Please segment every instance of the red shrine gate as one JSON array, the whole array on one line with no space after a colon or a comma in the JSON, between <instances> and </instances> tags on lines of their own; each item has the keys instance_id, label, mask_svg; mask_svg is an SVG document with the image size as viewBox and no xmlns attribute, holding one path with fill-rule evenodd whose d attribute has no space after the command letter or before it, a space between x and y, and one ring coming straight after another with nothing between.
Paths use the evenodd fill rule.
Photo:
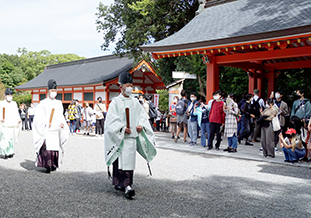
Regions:
<instances>
[{"instance_id":1,"label":"red shrine gate","mask_svg":"<svg viewBox=\"0 0 311 218\"><path fill-rule=\"evenodd\" d=\"M307 0L296 1L292 0L285 1L281 1L276 5L274 1L260 0L241 0L237 1L227 0L214 0L209 6L209 2L205 3L205 9L183 28L176 33L160 41L147 45L142 46L142 50L151 52L155 59L199 54L203 54L203 60L207 66L207 82L206 95L211 97L213 92L219 89L219 66L224 66L241 68L248 72L249 80L249 91L251 94L256 87L263 94L267 87L268 93L276 89L276 80L280 70L286 69L305 68L311 68L311 20L306 18L311 12L311 1Z\"/></svg>"}]
</instances>

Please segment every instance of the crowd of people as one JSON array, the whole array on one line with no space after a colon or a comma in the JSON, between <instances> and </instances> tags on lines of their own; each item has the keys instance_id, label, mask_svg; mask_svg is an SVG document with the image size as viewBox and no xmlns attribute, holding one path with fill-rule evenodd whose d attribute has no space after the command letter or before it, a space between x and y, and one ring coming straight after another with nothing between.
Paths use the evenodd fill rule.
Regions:
<instances>
[{"instance_id":1,"label":"crowd of people","mask_svg":"<svg viewBox=\"0 0 311 218\"><path fill-rule=\"evenodd\" d=\"M36 166L46 168L47 173L54 171L58 168L60 154L64 152L64 146L67 142L69 133L73 134L83 128L84 134L89 135L92 130L99 136L105 136L105 156L107 166L113 165L113 184L117 190L124 191L127 198L131 198L136 194L132 188L136 151L147 161L150 170L149 163L156 154L154 143L154 131L167 131L168 125L173 139L177 144L180 139L179 135L183 132L182 141L194 147L200 137L200 145L210 150L214 148L218 151L221 145L222 137L226 137L228 141L228 147L222 150L231 153L238 152L238 145L244 141L245 146L253 146L252 142L261 142L261 150L264 157L274 158L278 143L284 154L285 162L311 161L311 107L310 100L305 98L305 90L299 90L295 92L298 99L293 104L291 108L282 99L283 95L281 91L274 92L265 100L259 97L259 90L255 89L252 94L246 93L241 101L237 102L237 96L232 93L226 95L220 90L214 92L210 101L191 92L189 101L186 91L182 90L180 94L181 98L175 96L167 114L155 107L150 96L146 95L141 95L136 99L132 97L132 76L128 73L122 73L119 78L121 94L112 100L107 113L101 97L97 97L97 102L92 109L86 101L81 107L77 98L73 100L64 115L62 101L56 100L57 90L56 80L48 80L48 96L35 107L32 103L27 111L24 103L18 108L16 102L12 101L13 95L12 89L8 88L5 91L5 100L0 102L1 133L0 140L0 157L6 159L14 157L13 143L18 143L18 134L21 129L32 129L35 151L37 155ZM104 126L107 115L107 122Z\"/></svg>"},{"instance_id":2,"label":"crowd of people","mask_svg":"<svg viewBox=\"0 0 311 218\"><path fill-rule=\"evenodd\" d=\"M274 158L279 145L283 152L285 157L285 161L294 163L300 160L311 161L311 143L310 139L311 123L310 119L311 113L311 107L310 100L305 98L305 90L302 89L295 92L297 99L290 108L286 102L282 100L283 95L283 91L272 92L268 99L265 100L260 97L259 89L255 89L252 94L248 93L244 94L242 99L237 103L237 96L232 93L226 95L220 90L214 92L210 100L206 101L203 97L198 96L194 93L190 94L189 100L184 89L180 94L181 98L175 96L169 111L169 124L172 137L176 143L180 140L180 134L183 130L183 142L193 146L197 144L199 136L201 146L205 147L209 150L213 149L220 150L222 137L226 137L228 141L228 147L222 150L227 152L234 153L238 151L238 145L243 143L247 146L253 146L253 142L260 142L261 146L260 150L264 157Z\"/></svg>"},{"instance_id":3,"label":"crowd of people","mask_svg":"<svg viewBox=\"0 0 311 218\"><path fill-rule=\"evenodd\" d=\"M183 142L192 146L198 144L198 138L200 138L199 144L209 150L213 149L220 150L222 138L227 138L228 142L228 146L222 150L230 153L234 153L238 151L238 145L243 143L248 146L252 146L254 142L261 142L261 146L260 150L264 157L269 157L274 158L279 146L284 153L285 161L296 162L300 160L311 161L311 141L310 137L311 127L311 107L310 100L305 98L305 90L296 90L296 99L291 108L283 99L283 91L272 92L268 99L265 100L259 97L259 90L255 89L252 94L248 93L244 94L242 99L237 103L237 96L232 93L226 95L220 90L214 92L212 98L206 101L206 99L193 93L190 94L190 98L188 101L186 91L182 90L180 94L181 98L174 96L173 101L168 112L161 111L153 104L151 95L139 95L138 100L145 112L151 127L153 131L170 131L172 139L177 143L181 136ZM104 126L106 115L106 107L102 102L102 98L98 97L97 102L92 109L87 101L81 106L78 99L73 99L65 112L64 116L70 130L70 134L74 134L82 132L86 135L94 134L98 137L103 137L104 133ZM21 104L18 110L22 130L32 130L32 124L36 113L36 109L32 103L26 110L25 104ZM183 132L183 136L179 135Z\"/></svg>"},{"instance_id":4,"label":"crowd of people","mask_svg":"<svg viewBox=\"0 0 311 218\"><path fill-rule=\"evenodd\" d=\"M70 134L73 135L83 132L83 135L88 135L93 134L97 137L103 137L104 131L104 125L106 113L106 107L102 102L102 98L98 96L96 105L92 108L88 102L84 102L82 107L78 99L73 99L72 101L66 110L64 114L66 120L70 130Z\"/></svg>"}]
</instances>

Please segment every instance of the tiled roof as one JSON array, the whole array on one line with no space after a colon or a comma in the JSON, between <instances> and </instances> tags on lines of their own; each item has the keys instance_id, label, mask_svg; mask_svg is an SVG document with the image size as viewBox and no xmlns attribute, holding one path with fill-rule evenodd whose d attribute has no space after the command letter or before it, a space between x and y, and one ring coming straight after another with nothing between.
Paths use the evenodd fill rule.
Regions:
<instances>
[{"instance_id":1,"label":"tiled roof","mask_svg":"<svg viewBox=\"0 0 311 218\"><path fill-rule=\"evenodd\" d=\"M142 50L153 52L161 52L197 48L214 45L221 45L231 43L242 42L261 39L266 39L291 35L307 33L311 32L311 0L239 0L224 4L208 7L188 23L186 26L176 33L160 41L147 45L142 46Z\"/></svg>"},{"instance_id":2,"label":"tiled roof","mask_svg":"<svg viewBox=\"0 0 311 218\"><path fill-rule=\"evenodd\" d=\"M81 85L96 84L101 83L108 80L116 78L119 74L126 71L129 72L132 68L132 64L134 63L134 59L130 59L127 57L120 58L113 55L99 57L81 60L47 66L45 70L39 75L30 81L14 88L18 89L23 90L46 87L49 79L55 79L59 87L66 86L72 86Z\"/></svg>"}]
</instances>

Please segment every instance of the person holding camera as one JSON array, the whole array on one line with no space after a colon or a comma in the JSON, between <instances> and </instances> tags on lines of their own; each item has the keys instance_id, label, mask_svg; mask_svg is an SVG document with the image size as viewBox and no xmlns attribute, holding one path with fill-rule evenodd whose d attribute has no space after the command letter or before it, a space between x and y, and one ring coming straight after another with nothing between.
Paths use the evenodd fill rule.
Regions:
<instances>
[{"instance_id":1,"label":"person holding camera","mask_svg":"<svg viewBox=\"0 0 311 218\"><path fill-rule=\"evenodd\" d=\"M297 134L296 130L292 128L290 128L285 132L286 136L285 139L281 133L280 132L279 137L280 141L279 142L282 149L285 157L285 161L283 162L289 162L294 163L299 161L299 159L304 157L306 152L304 146L303 148L302 142L296 134Z\"/></svg>"}]
</instances>

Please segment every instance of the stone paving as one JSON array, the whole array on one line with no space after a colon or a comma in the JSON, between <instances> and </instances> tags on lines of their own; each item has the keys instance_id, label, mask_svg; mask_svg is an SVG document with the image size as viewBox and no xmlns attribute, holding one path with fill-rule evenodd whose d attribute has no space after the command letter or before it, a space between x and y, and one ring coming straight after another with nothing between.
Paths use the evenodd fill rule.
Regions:
<instances>
[{"instance_id":1,"label":"stone paving","mask_svg":"<svg viewBox=\"0 0 311 218\"><path fill-rule=\"evenodd\" d=\"M294 167L284 164L281 160L281 153L276 155L281 161L276 163L260 158L259 145L248 147L239 146L237 153L230 155L222 151L207 151L199 146L191 147L185 144L173 142L169 133L156 133L158 154L151 163L152 177L148 176L148 169L144 160L138 154L133 187L137 193L133 201L127 200L121 192L115 190L107 176L107 168L104 161L103 138L79 135L71 135L67 144L63 163L57 171L47 175L43 169L34 167L35 157L31 132L22 132L20 138L20 144L14 147L16 155L12 159L6 160L0 159L0 217L127 217L217 217L311 217L310 201L311 197L311 170L306 167ZM236 158L237 155L247 154L246 149L251 149L249 156L254 156L254 161L249 157ZM226 147L225 141L221 148Z\"/></svg>"},{"instance_id":2,"label":"stone paving","mask_svg":"<svg viewBox=\"0 0 311 218\"><path fill-rule=\"evenodd\" d=\"M258 161L274 163L283 164L293 166L310 167L310 163L302 162L293 164L284 162L284 155L279 146L277 151L275 153L275 158L264 157L261 151L258 150L262 147L261 146L260 142L252 142L253 146L246 146L243 141L238 145L237 153L232 153L224 152L223 150L228 147L228 141L224 137L221 143L220 150L216 151L215 147L211 150L207 150L207 148L200 146L200 137L198 140L196 145L192 146L189 145L188 142L186 143L183 142L183 136L184 135L180 134L181 137L176 144L171 137L171 133L165 132L156 132L156 143L157 147L162 148L181 151L208 154L219 156L230 157L242 159ZM216 141L214 140L214 146ZM187 140L189 141L189 137Z\"/></svg>"}]
</instances>

